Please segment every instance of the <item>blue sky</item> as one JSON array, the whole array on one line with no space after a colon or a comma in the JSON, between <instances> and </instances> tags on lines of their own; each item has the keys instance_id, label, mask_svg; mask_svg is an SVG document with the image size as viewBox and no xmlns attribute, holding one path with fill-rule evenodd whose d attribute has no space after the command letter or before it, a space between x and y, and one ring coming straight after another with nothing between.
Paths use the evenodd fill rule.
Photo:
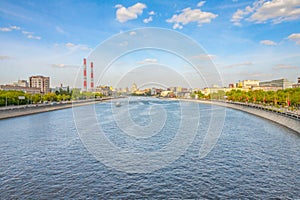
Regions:
<instances>
[{"instance_id":1,"label":"blue sky","mask_svg":"<svg viewBox=\"0 0 300 200\"><path fill-rule=\"evenodd\" d=\"M151 0L139 1L128 1L64 0L38 1L0 0L0 66L1 70L0 84L7 84L39 74L51 77L51 86L57 86L61 84L81 87L81 81L73 83L80 70L83 58L88 56L99 44L115 35L134 29L146 27L158 27L176 31L189 37L203 47L206 57L211 58L222 78L224 86L232 82L245 79L268 80L283 77L295 82L300 73L300 0L225 0L189 1L155 1ZM173 65L175 63L159 62L164 60L165 54L152 53L146 54L132 54L136 62L126 62L131 64L146 61L152 63ZM124 60L131 60L127 55Z\"/></svg>"}]
</instances>

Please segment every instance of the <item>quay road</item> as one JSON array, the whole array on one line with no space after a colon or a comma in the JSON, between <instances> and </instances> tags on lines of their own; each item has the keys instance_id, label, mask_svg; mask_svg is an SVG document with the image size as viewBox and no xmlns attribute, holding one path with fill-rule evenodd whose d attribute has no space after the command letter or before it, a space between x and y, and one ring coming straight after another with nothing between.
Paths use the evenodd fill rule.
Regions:
<instances>
[{"instance_id":1,"label":"quay road","mask_svg":"<svg viewBox=\"0 0 300 200\"><path fill-rule=\"evenodd\" d=\"M245 103L229 101L219 100L206 100L186 99L177 99L179 100L197 102L199 103L215 105L234 109L249 113L269 120L275 122L292 130L300 134L300 112L299 110L295 111L291 111L286 108L278 108L270 106L267 106L249 103Z\"/></svg>"},{"instance_id":2,"label":"quay road","mask_svg":"<svg viewBox=\"0 0 300 200\"><path fill-rule=\"evenodd\" d=\"M264 118L277 123L290 129L300 134L300 118L299 111L290 111L287 109L279 108L268 106L254 104L226 101L215 101L217 100L211 101L205 101L199 100L199 102L212 104L230 108L243 111L260 117Z\"/></svg>"},{"instance_id":3,"label":"quay road","mask_svg":"<svg viewBox=\"0 0 300 200\"><path fill-rule=\"evenodd\" d=\"M256 109L263 110L268 112L275 113L279 115L294 119L299 120L300 120L300 110L298 110L292 111L287 108L279 108L272 106L268 106L256 104L250 103L235 102L229 101L222 101L230 104L239 105L243 107L247 107Z\"/></svg>"},{"instance_id":4,"label":"quay road","mask_svg":"<svg viewBox=\"0 0 300 200\"><path fill-rule=\"evenodd\" d=\"M22 116L39 113L44 112L52 111L56 110L69 108L77 106L82 106L97 103L102 101L106 101L111 100L116 98L114 97L109 97L105 98L88 100L64 101L66 102L55 102L44 104L31 104L25 105L13 106L1 107L0 110L0 120L15 117Z\"/></svg>"}]
</instances>

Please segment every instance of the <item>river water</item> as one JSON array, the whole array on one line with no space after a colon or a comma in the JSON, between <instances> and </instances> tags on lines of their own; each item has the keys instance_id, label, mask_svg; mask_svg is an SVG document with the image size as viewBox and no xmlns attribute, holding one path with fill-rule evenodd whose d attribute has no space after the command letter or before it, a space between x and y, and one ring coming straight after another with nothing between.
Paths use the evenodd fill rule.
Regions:
<instances>
[{"instance_id":1,"label":"river water","mask_svg":"<svg viewBox=\"0 0 300 200\"><path fill-rule=\"evenodd\" d=\"M86 146L76 128L73 111L82 111L93 108L100 124L107 137L113 144L121 149L133 150L137 152L146 152L157 151L173 140L179 127L182 114L179 102L147 99L136 99L127 105L129 109L132 122L141 126L151 122L151 115L159 116L149 110L154 105L159 105L164 114L159 115L165 117L161 132L141 139L131 135L124 134L115 122L112 109L114 105L109 102L50 112L15 118L0 121L0 199L96 199L113 199L117 198L130 199L152 198L157 199L173 198L178 199L216 199L220 198L249 199L268 199L272 198L287 199L300 199L300 137L295 132L267 120L243 112L230 109L226 109L226 117L222 132L214 148L204 157L199 157L199 150L209 126L209 111L220 107L201 104L189 103L199 108L201 116L198 130L186 150L172 162L153 171L149 170L142 173L129 172L120 168L113 167L97 158ZM133 169L138 168L140 164L132 163Z\"/></svg>"}]
</instances>

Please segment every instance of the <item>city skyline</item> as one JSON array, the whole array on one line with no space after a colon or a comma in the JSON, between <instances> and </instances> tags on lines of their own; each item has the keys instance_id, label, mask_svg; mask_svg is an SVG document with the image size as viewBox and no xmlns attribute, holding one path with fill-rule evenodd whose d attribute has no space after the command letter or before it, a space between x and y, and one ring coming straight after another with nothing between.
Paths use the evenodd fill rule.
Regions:
<instances>
[{"instance_id":1,"label":"city skyline","mask_svg":"<svg viewBox=\"0 0 300 200\"><path fill-rule=\"evenodd\" d=\"M36 1L2 1L0 12L2 20L0 27L0 39L2 46L0 50L0 65L2 70L0 84L10 83L16 81L16 77L22 80L34 74L51 76L51 87L62 84L78 87L82 87L82 80L74 85L75 76L81 76L82 59L87 56L102 42L113 35L139 28L148 27L157 27L177 31L191 38L203 47L205 54L198 55L200 59L211 59L220 73L224 85L246 79L271 80L284 77L294 82L299 75L300 47L300 31L297 27L300 17L300 2L288 0L250 1L227 0L221 1L195 1L183 2L179 1L167 2L136 1L132 2L121 1L99 2L90 0L83 3L79 2L63 1L40 2ZM180 67L183 63L170 61L169 55L152 51L145 54L135 54L119 61L128 68L143 63ZM97 74L97 63L94 70ZM95 76L95 84L97 80Z\"/></svg>"}]
</instances>

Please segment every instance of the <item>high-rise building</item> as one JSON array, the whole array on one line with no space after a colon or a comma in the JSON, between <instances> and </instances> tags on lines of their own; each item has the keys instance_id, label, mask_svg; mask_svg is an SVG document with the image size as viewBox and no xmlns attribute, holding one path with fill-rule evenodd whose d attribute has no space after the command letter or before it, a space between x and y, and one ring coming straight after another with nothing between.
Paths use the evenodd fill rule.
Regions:
<instances>
[{"instance_id":1,"label":"high-rise building","mask_svg":"<svg viewBox=\"0 0 300 200\"><path fill-rule=\"evenodd\" d=\"M261 82L259 84L260 87L277 87L281 89L293 88L292 87L293 83L289 81L286 79L278 79L276 80Z\"/></svg>"},{"instance_id":2,"label":"high-rise building","mask_svg":"<svg viewBox=\"0 0 300 200\"><path fill-rule=\"evenodd\" d=\"M49 93L50 91L50 77L38 76L32 76L29 78L30 86L30 87L35 88L39 88L42 94L43 93Z\"/></svg>"}]
</instances>

